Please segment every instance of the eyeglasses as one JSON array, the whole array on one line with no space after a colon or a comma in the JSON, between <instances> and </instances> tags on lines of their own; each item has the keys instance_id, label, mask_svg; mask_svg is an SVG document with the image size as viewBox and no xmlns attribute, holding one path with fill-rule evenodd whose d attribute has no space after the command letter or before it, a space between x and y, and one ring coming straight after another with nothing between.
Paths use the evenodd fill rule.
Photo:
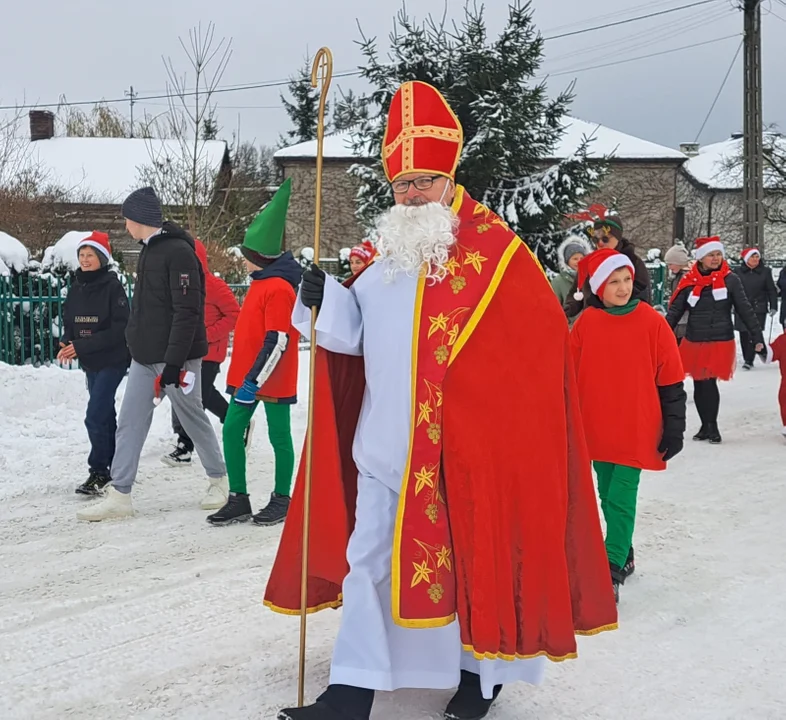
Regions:
<instances>
[{"instance_id":1,"label":"eyeglasses","mask_svg":"<svg viewBox=\"0 0 786 720\"><path fill-rule=\"evenodd\" d=\"M429 190L433 185L436 180L444 176L438 175L433 176L425 176L416 178L413 180L397 180L391 184L392 189L395 194L404 194L409 191L410 185L414 185L415 189L422 191Z\"/></svg>"}]
</instances>

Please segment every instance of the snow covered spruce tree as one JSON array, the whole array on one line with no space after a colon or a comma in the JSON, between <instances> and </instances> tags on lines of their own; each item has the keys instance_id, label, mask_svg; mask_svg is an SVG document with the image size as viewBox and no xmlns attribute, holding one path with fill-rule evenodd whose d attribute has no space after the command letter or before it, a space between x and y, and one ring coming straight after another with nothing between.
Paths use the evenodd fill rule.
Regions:
<instances>
[{"instance_id":1,"label":"snow covered spruce tree","mask_svg":"<svg viewBox=\"0 0 786 720\"><path fill-rule=\"evenodd\" d=\"M311 60L306 60L305 64L300 68L295 76L291 78L287 87L292 100L288 100L282 93L280 96L285 109L294 127L281 137L278 144L282 147L315 139L317 131L319 100L319 91L311 86ZM328 109L329 105L326 105L326 117Z\"/></svg>"},{"instance_id":2,"label":"snow covered spruce tree","mask_svg":"<svg viewBox=\"0 0 786 720\"><path fill-rule=\"evenodd\" d=\"M471 195L493 209L521 236L547 267L556 268L556 248L564 235L564 215L584 206L586 196L598 184L604 170L601 163L587 161L590 140L585 139L569 158L549 162L565 130L564 118L573 98L573 86L550 99L544 84L533 81L543 59L543 40L534 25L530 3L513 0L502 33L492 41L488 37L483 8L469 2L465 7L463 24L450 26L432 19L417 25L402 8L396 18L388 60L381 58L376 38L364 39L361 44L366 63L361 75L375 88L366 99L368 116L353 134L354 150L361 156L379 159L387 109L399 84L416 79L430 83L443 93L463 125L465 145L456 180L467 188ZM349 170L362 182L358 192L357 216L368 229L393 200L380 161L371 165L358 163Z\"/></svg>"}]
</instances>

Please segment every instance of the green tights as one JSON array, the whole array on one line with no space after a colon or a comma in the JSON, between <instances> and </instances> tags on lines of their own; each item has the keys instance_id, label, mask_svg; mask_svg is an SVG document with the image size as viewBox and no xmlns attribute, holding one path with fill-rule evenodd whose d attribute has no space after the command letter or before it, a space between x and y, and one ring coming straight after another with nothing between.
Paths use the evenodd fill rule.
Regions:
<instances>
[{"instance_id":1,"label":"green tights","mask_svg":"<svg viewBox=\"0 0 786 720\"><path fill-rule=\"evenodd\" d=\"M595 461L593 464L596 472L601 505L607 528L605 545L609 562L621 568L625 565L632 543L635 521L638 489L641 473L641 469Z\"/></svg>"},{"instance_id":2,"label":"green tights","mask_svg":"<svg viewBox=\"0 0 786 720\"><path fill-rule=\"evenodd\" d=\"M246 450L244 442L245 433L258 406L259 402L249 405L236 403L233 397L230 404L223 426L223 446L230 491L234 493L247 493L246 474ZM275 494L290 496L295 459L290 420L291 405L287 404L264 402L269 439L274 451L275 461Z\"/></svg>"}]
</instances>

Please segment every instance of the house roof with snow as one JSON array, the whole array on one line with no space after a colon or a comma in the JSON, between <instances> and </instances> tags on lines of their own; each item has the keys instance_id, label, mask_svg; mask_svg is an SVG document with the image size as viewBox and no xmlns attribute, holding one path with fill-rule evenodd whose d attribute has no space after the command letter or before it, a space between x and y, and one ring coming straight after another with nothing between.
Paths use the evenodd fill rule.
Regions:
<instances>
[{"instance_id":1,"label":"house roof with snow","mask_svg":"<svg viewBox=\"0 0 786 720\"><path fill-rule=\"evenodd\" d=\"M609 157L617 160L634 161L669 161L680 163L686 159L686 155L679 151L647 141L602 125L567 116L562 119L565 130L550 159L564 159L575 153L585 138L592 139L588 152L591 157ZM323 157L327 159L340 160L362 159L362 155L355 154L352 145L352 136L350 132L343 132L324 137ZM274 157L281 162L292 160L307 160L316 156L317 140L312 140L278 150Z\"/></svg>"},{"instance_id":2,"label":"house roof with snow","mask_svg":"<svg viewBox=\"0 0 786 720\"><path fill-rule=\"evenodd\" d=\"M168 159L183 157L179 140L111 138L53 137L29 142L29 149L25 154L27 163L40 169L47 181L66 189L80 202L91 203L119 203L133 190L140 185L140 170L157 162L164 162ZM206 141L201 143L198 151L200 164L218 175L228 155L228 149L225 141Z\"/></svg>"},{"instance_id":3,"label":"house roof with snow","mask_svg":"<svg viewBox=\"0 0 786 720\"><path fill-rule=\"evenodd\" d=\"M727 191L740 191L743 187L743 137L741 133L736 133L726 140L697 148L697 154L692 154L683 166L684 171L693 179L710 190ZM777 146L777 154L786 156L786 140L778 133L765 133L764 147ZM765 188L768 184L768 179L765 172Z\"/></svg>"}]
</instances>

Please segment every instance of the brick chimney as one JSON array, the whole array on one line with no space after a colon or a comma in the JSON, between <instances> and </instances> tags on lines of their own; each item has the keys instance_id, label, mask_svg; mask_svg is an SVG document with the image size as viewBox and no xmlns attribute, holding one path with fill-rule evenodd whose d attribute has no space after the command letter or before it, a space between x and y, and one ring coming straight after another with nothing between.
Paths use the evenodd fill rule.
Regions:
<instances>
[{"instance_id":1,"label":"brick chimney","mask_svg":"<svg viewBox=\"0 0 786 720\"><path fill-rule=\"evenodd\" d=\"M44 140L54 138L54 115L52 112L43 110L31 110L29 113L30 135L31 141Z\"/></svg>"}]
</instances>

